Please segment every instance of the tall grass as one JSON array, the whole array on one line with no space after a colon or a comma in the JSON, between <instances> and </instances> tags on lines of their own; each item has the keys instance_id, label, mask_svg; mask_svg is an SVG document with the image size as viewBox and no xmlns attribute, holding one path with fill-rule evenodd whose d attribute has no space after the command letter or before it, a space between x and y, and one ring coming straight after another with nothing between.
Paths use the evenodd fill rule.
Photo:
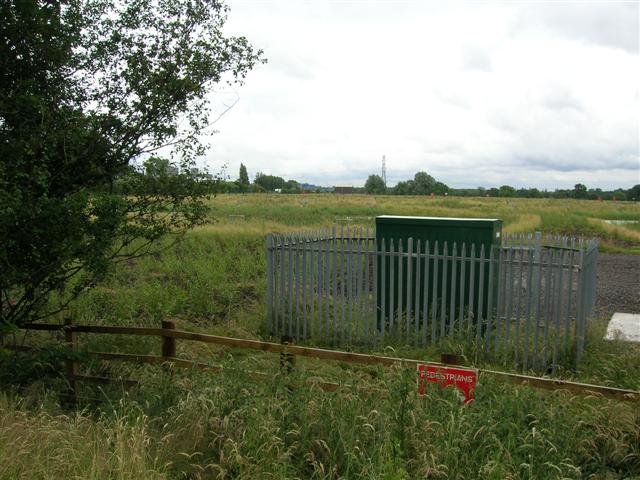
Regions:
<instances>
[{"instance_id":1,"label":"tall grass","mask_svg":"<svg viewBox=\"0 0 640 480\"><path fill-rule=\"evenodd\" d=\"M259 310L264 301L266 280L264 273L266 269L264 241L261 236L248 234L225 235L218 232L194 232L181 243L157 257L143 258L129 264L119 266L109 280L91 291L75 304L73 314L79 321L88 322L120 323L127 322L138 325L159 325L160 320L168 318L182 319L187 318L190 323L210 327L222 324L226 327L244 313Z\"/></svg>"},{"instance_id":2,"label":"tall grass","mask_svg":"<svg viewBox=\"0 0 640 480\"><path fill-rule=\"evenodd\" d=\"M29 409L25 407L23 399L0 394L0 479L14 480L57 479L154 479L167 478L162 472L163 468L149 446L152 441L148 429L148 420L141 412L136 415L119 413L114 415L90 415L86 412L63 412L55 407L42 405Z\"/></svg>"},{"instance_id":3,"label":"tall grass","mask_svg":"<svg viewBox=\"0 0 640 480\"><path fill-rule=\"evenodd\" d=\"M401 368L377 371L375 378L345 377L352 385L327 394L307 382L306 374L276 375L267 383L257 383L236 370L214 375L194 371L174 375L170 382L160 372L146 369L143 388L120 401L96 409L62 414L54 406L26 408L23 401L5 396L0 397L0 478L372 478L402 479L407 478L520 478L543 479L570 478L632 478L640 473L640 413L634 406L590 397L569 397L562 393L542 393L528 388L496 383L489 378L481 379L475 402L463 407L454 391L429 388L424 398L417 395L415 372Z\"/></svg>"}]
</instances>

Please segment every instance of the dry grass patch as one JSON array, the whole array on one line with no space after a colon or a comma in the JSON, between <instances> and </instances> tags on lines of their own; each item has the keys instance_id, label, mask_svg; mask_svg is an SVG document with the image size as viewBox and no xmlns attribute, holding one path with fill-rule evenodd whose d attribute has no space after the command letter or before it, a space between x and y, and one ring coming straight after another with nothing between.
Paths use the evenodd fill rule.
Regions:
<instances>
[{"instance_id":1,"label":"dry grass patch","mask_svg":"<svg viewBox=\"0 0 640 480\"><path fill-rule=\"evenodd\" d=\"M85 480L102 479L163 479L167 477L160 472L157 459L152 456L149 448L151 440L147 427L147 418L142 415L132 418L119 417L114 419L101 418L94 420L81 411L67 414L52 414L42 407L30 411L23 408L22 402L0 395L0 479L14 480L21 479L81 479Z\"/></svg>"},{"instance_id":2,"label":"dry grass patch","mask_svg":"<svg viewBox=\"0 0 640 480\"><path fill-rule=\"evenodd\" d=\"M640 231L632 230L634 229L627 228L623 225L618 225L609 223L604 220L595 218L589 218L589 221L605 231L615 238L619 238L631 240L635 242L640 242Z\"/></svg>"}]
</instances>

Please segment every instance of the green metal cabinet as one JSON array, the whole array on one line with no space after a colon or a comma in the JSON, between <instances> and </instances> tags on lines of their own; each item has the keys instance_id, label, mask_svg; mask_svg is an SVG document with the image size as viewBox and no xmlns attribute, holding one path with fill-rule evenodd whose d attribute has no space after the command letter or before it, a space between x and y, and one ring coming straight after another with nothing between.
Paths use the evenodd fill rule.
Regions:
<instances>
[{"instance_id":1,"label":"green metal cabinet","mask_svg":"<svg viewBox=\"0 0 640 480\"><path fill-rule=\"evenodd\" d=\"M398 292L407 292L407 287L412 289L412 300L418 295L418 312L413 308L413 318L423 316L423 306L427 305L430 314L435 300L439 318L442 303L448 304L454 288L454 311L446 311L447 323L459 316L461 307L467 309L468 305L468 290L473 282L475 299L473 307L473 317L478 319L479 309L478 287L483 281L482 304L482 317L487 318L487 313L489 295L496 295L498 273L497 268L493 268L493 282L490 281L490 269L487 264L481 279L477 261L473 280L470 273L470 262L465 270L465 282L456 281L455 285L451 286L450 275L445 283L443 280L443 259L437 261L438 274L435 279L435 288L432 274L435 262L430 263L429 280L430 284L426 296L423 290L424 280L424 262L418 262L413 258L411 279L407 278L408 259L404 256L400 261L396 255L394 268L395 276L402 267L403 278L395 278L392 286L389 273L391 265L390 257L385 259L384 279L382 273L382 259L378 259L378 325L381 329L383 321L388 323L390 305L394 305L394 310L404 303ZM383 239L387 253L393 238L395 252L401 241L403 250L406 254L409 239L413 238L414 250L419 239L424 253L425 241L429 242L429 253L433 254L437 242L440 256L446 241L449 256L456 243L457 256L461 255L463 243L465 247L465 255L468 259L474 244L476 257L480 256L481 247L484 246L485 256L489 258L491 249L500 245L501 239L502 220L496 219L396 216L376 216L376 241L378 249L382 249ZM459 262L448 261L446 266L451 274L454 267L460 279L462 272ZM381 308L383 304L386 308L384 315ZM403 315L400 310L397 315ZM494 287L489 288L490 282Z\"/></svg>"}]
</instances>

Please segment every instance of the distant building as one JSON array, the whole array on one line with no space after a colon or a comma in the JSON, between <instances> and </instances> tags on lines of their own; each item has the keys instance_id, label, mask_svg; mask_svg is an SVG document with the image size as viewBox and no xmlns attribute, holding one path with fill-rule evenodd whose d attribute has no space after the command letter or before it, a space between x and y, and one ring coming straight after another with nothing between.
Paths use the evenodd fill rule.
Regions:
<instances>
[{"instance_id":1,"label":"distant building","mask_svg":"<svg viewBox=\"0 0 640 480\"><path fill-rule=\"evenodd\" d=\"M351 185L341 185L337 186L334 186L334 193L343 194L351 194L356 193L355 188Z\"/></svg>"}]
</instances>

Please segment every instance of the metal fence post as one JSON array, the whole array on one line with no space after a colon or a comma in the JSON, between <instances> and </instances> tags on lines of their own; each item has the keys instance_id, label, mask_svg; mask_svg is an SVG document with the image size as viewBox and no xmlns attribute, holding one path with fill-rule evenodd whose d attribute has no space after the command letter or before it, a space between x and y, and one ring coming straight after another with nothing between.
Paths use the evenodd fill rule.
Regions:
<instances>
[{"instance_id":1,"label":"metal fence post","mask_svg":"<svg viewBox=\"0 0 640 480\"><path fill-rule=\"evenodd\" d=\"M413 280L413 238L409 238L407 241L407 254L406 291L406 340L407 344L410 344L410 337L411 329L410 327L412 315L412 291L414 287Z\"/></svg>"},{"instance_id":2,"label":"metal fence post","mask_svg":"<svg viewBox=\"0 0 640 480\"><path fill-rule=\"evenodd\" d=\"M403 273L404 253L403 244L403 240L399 238L397 248L398 269L397 278L398 291L396 308L397 316L397 327L398 337L401 338L402 325L403 319L403 284L404 280Z\"/></svg>"},{"instance_id":3,"label":"metal fence post","mask_svg":"<svg viewBox=\"0 0 640 480\"><path fill-rule=\"evenodd\" d=\"M526 370L528 369L530 342L530 326L532 322L532 299L534 290L533 283L534 260L534 252L531 248L531 236L527 240L528 261L527 284L528 293L526 305L524 341L523 364L523 369Z\"/></svg>"},{"instance_id":4,"label":"metal fence post","mask_svg":"<svg viewBox=\"0 0 640 480\"><path fill-rule=\"evenodd\" d=\"M467 243L463 242L461 248L460 265L461 263L460 272L460 282L459 291L460 295L459 301L458 324L458 336L464 337L465 334L464 329L464 307L466 288L465 276L466 270L466 244Z\"/></svg>"},{"instance_id":5,"label":"metal fence post","mask_svg":"<svg viewBox=\"0 0 640 480\"><path fill-rule=\"evenodd\" d=\"M506 283L505 288L506 303L505 308L505 317L504 346L508 349L511 335L511 326L513 315L514 289L514 254L515 246L513 236L511 246L511 247L507 253L507 265L505 268Z\"/></svg>"},{"instance_id":6,"label":"metal fence post","mask_svg":"<svg viewBox=\"0 0 640 480\"><path fill-rule=\"evenodd\" d=\"M330 299L331 291L331 257L330 240L326 239L323 258L324 257L324 298L325 336L328 342L331 336L331 319L330 321L331 313L331 303ZM335 235L335 228L333 234Z\"/></svg>"},{"instance_id":7,"label":"metal fence post","mask_svg":"<svg viewBox=\"0 0 640 480\"><path fill-rule=\"evenodd\" d=\"M427 341L429 310L429 294L430 290L429 287L430 263L429 259L430 253L430 243L427 239L424 244L424 269L423 292L423 305L422 316L423 318L422 323L423 327L422 344L426 345Z\"/></svg>"},{"instance_id":8,"label":"metal fence post","mask_svg":"<svg viewBox=\"0 0 640 480\"><path fill-rule=\"evenodd\" d=\"M494 263L500 260L501 247L498 247L498 259L495 259L495 249L493 245L488 248L490 249L489 256L489 277L487 301L487 306L486 331L484 336L485 346L485 354L489 354L491 349L492 319L495 316L496 349L494 353L497 353L497 347L499 332L498 326L499 322L497 317L494 313L493 305L494 299L494 277L496 270Z\"/></svg>"},{"instance_id":9,"label":"metal fence post","mask_svg":"<svg viewBox=\"0 0 640 480\"><path fill-rule=\"evenodd\" d=\"M369 338L370 327L369 318L370 287L370 254L369 233L368 226L366 231L364 258L365 263L364 270L364 300L363 311L364 331L365 341L368 342Z\"/></svg>"},{"instance_id":10,"label":"metal fence post","mask_svg":"<svg viewBox=\"0 0 640 480\"><path fill-rule=\"evenodd\" d=\"M418 238L416 248L415 267L416 277L415 281L414 316L414 341L416 345L420 344L419 339L420 311L421 273L421 240Z\"/></svg>"},{"instance_id":11,"label":"metal fence post","mask_svg":"<svg viewBox=\"0 0 640 480\"><path fill-rule=\"evenodd\" d=\"M285 279L285 264L286 254L285 246L287 238L285 235L280 238L280 253L279 257L280 265L280 296L279 300L281 309L280 316L281 330L279 325L276 325L276 334L281 334L285 332L286 326L286 301L285 286L286 288Z\"/></svg>"},{"instance_id":12,"label":"metal fence post","mask_svg":"<svg viewBox=\"0 0 640 480\"><path fill-rule=\"evenodd\" d=\"M293 293L293 288L294 284L293 277L293 246L295 242L294 237L290 235L289 239L288 252L288 272L287 279L288 283L287 287L288 291L288 335L293 337L293 308L294 304ZM283 328L283 333L285 330Z\"/></svg>"},{"instance_id":13,"label":"metal fence post","mask_svg":"<svg viewBox=\"0 0 640 480\"><path fill-rule=\"evenodd\" d=\"M558 267L556 271L556 287L557 295L554 304L554 310L555 308L554 317L555 319L554 332L553 355L552 360L552 373L555 373L557 366L557 362L558 344L561 339L561 328L560 319L562 307L563 282L564 278L564 263L566 252L567 251L563 249L560 253L558 261Z\"/></svg>"},{"instance_id":14,"label":"metal fence post","mask_svg":"<svg viewBox=\"0 0 640 480\"><path fill-rule=\"evenodd\" d=\"M547 367L548 347L549 325L552 319L552 304L554 295L553 294L553 265L556 254L556 250L551 247L548 251L548 261L545 285L544 308L543 315L544 313L544 320L542 356L542 360L541 364L544 371Z\"/></svg>"},{"instance_id":15,"label":"metal fence post","mask_svg":"<svg viewBox=\"0 0 640 480\"><path fill-rule=\"evenodd\" d=\"M304 244L305 240L303 235L299 235L296 241L294 253L295 259L294 264L295 286L295 338L299 339L301 335L300 329L301 311L300 307L301 287L300 251L300 244Z\"/></svg>"},{"instance_id":16,"label":"metal fence post","mask_svg":"<svg viewBox=\"0 0 640 480\"><path fill-rule=\"evenodd\" d=\"M432 288L431 309L432 313L431 320L432 320L431 327L431 343L435 344L437 336L437 308L438 300L437 295L439 276L438 278L439 255L438 241L436 241L434 246L434 250L432 258L433 260L433 275Z\"/></svg>"},{"instance_id":17,"label":"metal fence post","mask_svg":"<svg viewBox=\"0 0 640 480\"><path fill-rule=\"evenodd\" d=\"M390 273L389 274L389 293L390 291L389 300L389 333L391 334L393 330L394 325L395 307L395 293L396 291L394 281L395 283L395 261L396 257L394 251L394 241L392 237L389 242ZM383 288L387 288L386 287L383 283Z\"/></svg>"},{"instance_id":18,"label":"metal fence post","mask_svg":"<svg viewBox=\"0 0 640 480\"><path fill-rule=\"evenodd\" d=\"M469 336L473 335L473 323L475 319L474 309L475 291L474 289L475 285L475 275L477 258L476 255L476 244L472 242L469 261L470 267L470 276L469 274L470 283L468 297L467 329L468 334Z\"/></svg>"},{"instance_id":19,"label":"metal fence post","mask_svg":"<svg viewBox=\"0 0 640 480\"><path fill-rule=\"evenodd\" d=\"M353 288L353 253L352 254L353 245L352 236L350 236L348 231L348 236L346 264L346 281L342 282L347 286L343 288L343 297L344 299L346 294L346 301L349 305L346 305L346 313L348 328L348 341L351 342L353 335L353 305L354 301ZM343 322L344 320L344 313L343 315ZM346 333L342 334L346 336Z\"/></svg>"},{"instance_id":20,"label":"metal fence post","mask_svg":"<svg viewBox=\"0 0 640 480\"><path fill-rule=\"evenodd\" d=\"M540 263L541 259L542 249L542 237L541 232L535 232L534 238L534 242L533 259L534 265ZM534 267L534 273L533 284L536 285L538 284L538 280L539 272L536 271Z\"/></svg>"},{"instance_id":21,"label":"metal fence post","mask_svg":"<svg viewBox=\"0 0 640 480\"><path fill-rule=\"evenodd\" d=\"M590 278L591 282L590 299L591 299L590 306L588 314L593 315L595 307L596 300L597 284L597 266L599 251L599 241L595 238L591 243L591 254L590 252L591 260Z\"/></svg>"},{"instance_id":22,"label":"metal fence post","mask_svg":"<svg viewBox=\"0 0 640 480\"><path fill-rule=\"evenodd\" d=\"M273 286L273 237L270 233L266 238L267 248L267 331L270 335L272 333L273 317L273 301L274 297Z\"/></svg>"},{"instance_id":23,"label":"metal fence post","mask_svg":"<svg viewBox=\"0 0 640 480\"><path fill-rule=\"evenodd\" d=\"M337 341L338 310L338 304L337 300L338 296L337 291L337 280L338 276L337 253L338 248L337 241L337 230L334 225L332 232L333 242L333 290L332 294L333 306L333 340L334 346Z\"/></svg>"},{"instance_id":24,"label":"metal fence post","mask_svg":"<svg viewBox=\"0 0 640 480\"><path fill-rule=\"evenodd\" d=\"M534 261L534 279L533 300L535 307L535 311L534 336L533 340L534 342L532 356L532 368L536 370L538 358L538 351L539 335L542 305L541 299L542 279L542 255L539 253L538 258L537 267ZM534 260L536 253L534 250Z\"/></svg>"},{"instance_id":25,"label":"metal fence post","mask_svg":"<svg viewBox=\"0 0 640 480\"><path fill-rule=\"evenodd\" d=\"M456 242L454 242L451 253L451 278L449 291L450 299L448 316L449 326L449 335L452 339L454 335L456 316L456 295L457 281L458 259L458 247Z\"/></svg>"},{"instance_id":26,"label":"metal fence post","mask_svg":"<svg viewBox=\"0 0 640 480\"><path fill-rule=\"evenodd\" d=\"M522 300L523 286L523 270L524 262L523 264L524 250L524 238L520 236L520 243L519 248L517 286L516 291L517 299L515 323L514 350L514 360L516 364L519 360L519 353L521 333Z\"/></svg>"},{"instance_id":27,"label":"metal fence post","mask_svg":"<svg viewBox=\"0 0 640 480\"><path fill-rule=\"evenodd\" d=\"M583 334L584 336L584 331L583 324L585 320L585 267L584 254L583 250L580 250L579 255L579 267L577 293L576 331L575 346L576 346L575 359L575 368L578 368L581 358L584 341Z\"/></svg>"},{"instance_id":28,"label":"metal fence post","mask_svg":"<svg viewBox=\"0 0 640 480\"><path fill-rule=\"evenodd\" d=\"M376 246L377 256L380 260L381 270L380 275L376 282L376 320L378 323L378 331L379 329L381 339L383 339L385 330L387 306L386 303L386 299L385 286L387 281L386 264L387 254L386 245L386 241L383 237L381 243L379 246L376 239ZM378 293L380 296L380 301L381 305L378 305Z\"/></svg>"},{"instance_id":29,"label":"metal fence post","mask_svg":"<svg viewBox=\"0 0 640 480\"><path fill-rule=\"evenodd\" d=\"M476 356L480 350L480 345L483 325L484 317L483 319L484 297L484 282L485 260L485 248L482 244L480 248L479 267L479 277L480 279L478 287L478 304L476 320Z\"/></svg>"}]
</instances>

